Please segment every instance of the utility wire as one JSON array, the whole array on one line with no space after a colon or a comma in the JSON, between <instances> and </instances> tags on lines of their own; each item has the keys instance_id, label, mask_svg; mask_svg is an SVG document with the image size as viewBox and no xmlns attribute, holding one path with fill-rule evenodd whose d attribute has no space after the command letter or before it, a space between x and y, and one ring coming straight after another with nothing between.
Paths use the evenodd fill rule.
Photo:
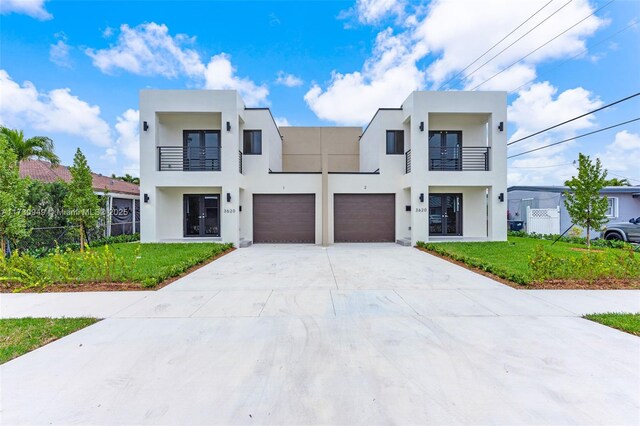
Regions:
<instances>
[{"instance_id":1,"label":"utility wire","mask_svg":"<svg viewBox=\"0 0 640 426\"><path fill-rule=\"evenodd\" d=\"M469 68L488 53L519 29L525 24L529 21L541 11L555 0L551 0L543 6L530 16L524 21L519 25L500 40L479 56L472 62L444 83L440 85L436 90L439 90L443 87L448 85L448 83L456 79L460 75L462 74Z\"/></svg>"},{"instance_id":2,"label":"utility wire","mask_svg":"<svg viewBox=\"0 0 640 426\"><path fill-rule=\"evenodd\" d=\"M482 68L498 56L504 52L526 36L545 22L559 12L570 3L574 0L570 0L564 4L550 15L536 25L528 31L506 47L486 61L484 63L461 79L460 78L460 82L467 80L469 77Z\"/></svg>"},{"instance_id":3,"label":"utility wire","mask_svg":"<svg viewBox=\"0 0 640 426\"><path fill-rule=\"evenodd\" d=\"M481 83L473 87L471 90L474 90L483 85L497 76L509 69L513 66L525 59L550 43L560 37L586 20L615 1L616 0L612 0L597 9L592 13L565 30L543 44L529 53L500 71L496 73L489 78L485 80Z\"/></svg>"},{"instance_id":4,"label":"utility wire","mask_svg":"<svg viewBox=\"0 0 640 426\"><path fill-rule=\"evenodd\" d=\"M574 164L574 162L570 162L570 163L557 164L553 165L541 166L522 166L520 167L510 166L509 169L532 169L549 168L565 166Z\"/></svg>"},{"instance_id":5,"label":"utility wire","mask_svg":"<svg viewBox=\"0 0 640 426\"><path fill-rule=\"evenodd\" d=\"M640 120L640 117L633 119L620 123L597 130L587 133L570 138L550 144L544 146L529 150L516 154L506 157L509 159L513 158L533 152L537 151L554 146L570 141L591 135L597 133L604 131Z\"/></svg>"},{"instance_id":6,"label":"utility wire","mask_svg":"<svg viewBox=\"0 0 640 426\"><path fill-rule=\"evenodd\" d=\"M527 139L550 130L558 127L586 116L610 107L638 96L640 95L640 91L636 93L631 95L608 104L591 111L570 119L563 122L544 129L529 135L508 143L507 146L509 146Z\"/></svg>"},{"instance_id":7,"label":"utility wire","mask_svg":"<svg viewBox=\"0 0 640 426\"><path fill-rule=\"evenodd\" d=\"M568 62L585 53L608 40L615 37L621 33L632 27L635 27L638 23L634 18L630 24L616 32L607 37L602 39L588 47L580 51L580 52L573 56L564 60L552 67L547 70L548 71L554 70L560 66ZM537 76L532 79L517 87L509 91L508 93L513 93L517 91L521 88L536 80L540 76Z\"/></svg>"}]
</instances>

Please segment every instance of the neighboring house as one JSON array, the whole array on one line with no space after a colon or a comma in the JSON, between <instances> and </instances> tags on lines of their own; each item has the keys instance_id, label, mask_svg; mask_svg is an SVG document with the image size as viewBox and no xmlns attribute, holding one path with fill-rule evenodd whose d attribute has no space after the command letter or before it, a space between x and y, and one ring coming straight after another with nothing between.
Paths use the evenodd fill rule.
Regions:
<instances>
[{"instance_id":1,"label":"neighboring house","mask_svg":"<svg viewBox=\"0 0 640 426\"><path fill-rule=\"evenodd\" d=\"M105 230L106 235L131 234L135 232L140 232L140 193L138 185L98 174L92 173L92 186L96 194L107 197L107 208L112 214L108 216L109 222ZM62 165L54 167L48 162L39 160L25 160L20 163L20 171L21 177L28 177L32 179L47 183L59 181L70 182L72 178L68 167Z\"/></svg>"},{"instance_id":2,"label":"neighboring house","mask_svg":"<svg viewBox=\"0 0 640 426\"><path fill-rule=\"evenodd\" d=\"M268 108L247 108L235 90L142 90L140 96L141 191L143 195L141 238L143 242L208 240L230 242L238 246L266 242L331 244L335 242L395 242L414 244L418 241L461 240L506 240L506 92L413 92L398 109L380 108L363 133L359 127L277 127Z\"/></svg>"},{"instance_id":3,"label":"neighboring house","mask_svg":"<svg viewBox=\"0 0 640 426\"><path fill-rule=\"evenodd\" d=\"M564 232L572 225L572 221L568 214L564 203L565 195L568 189L566 186L513 186L508 188L508 221L522 221L526 231L527 207L535 209L549 209L560 208L560 233ZM640 217L640 186L623 187L606 187L601 190L600 194L607 197L609 204L609 208L607 212L608 223L625 222L632 218ZM594 236L599 236L599 232L595 232Z\"/></svg>"}]
</instances>

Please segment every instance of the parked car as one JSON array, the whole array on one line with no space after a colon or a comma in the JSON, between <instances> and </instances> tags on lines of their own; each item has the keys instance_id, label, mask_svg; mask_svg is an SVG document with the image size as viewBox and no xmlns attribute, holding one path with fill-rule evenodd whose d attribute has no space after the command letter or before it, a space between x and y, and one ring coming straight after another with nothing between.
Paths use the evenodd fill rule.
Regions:
<instances>
[{"instance_id":1,"label":"parked car","mask_svg":"<svg viewBox=\"0 0 640 426\"><path fill-rule=\"evenodd\" d=\"M603 237L608 240L620 240L629 242L640 243L640 217L630 219L629 222L611 223L607 224L602 233Z\"/></svg>"}]
</instances>

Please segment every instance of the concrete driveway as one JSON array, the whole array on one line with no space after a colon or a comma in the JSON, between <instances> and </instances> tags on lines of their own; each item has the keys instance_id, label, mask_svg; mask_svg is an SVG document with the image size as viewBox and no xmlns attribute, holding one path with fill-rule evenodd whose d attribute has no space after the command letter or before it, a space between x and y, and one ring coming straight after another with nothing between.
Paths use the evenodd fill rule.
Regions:
<instances>
[{"instance_id":1,"label":"concrete driveway","mask_svg":"<svg viewBox=\"0 0 640 426\"><path fill-rule=\"evenodd\" d=\"M280 246L262 245L236 251L157 292L134 298L112 310L108 319L0 366L0 422L4 424L87 424L607 424L640 424L640 339L582 319L569 304L559 304L540 293L518 291L414 249L391 245ZM637 293L629 293L630 306L638 306Z\"/></svg>"}]
</instances>

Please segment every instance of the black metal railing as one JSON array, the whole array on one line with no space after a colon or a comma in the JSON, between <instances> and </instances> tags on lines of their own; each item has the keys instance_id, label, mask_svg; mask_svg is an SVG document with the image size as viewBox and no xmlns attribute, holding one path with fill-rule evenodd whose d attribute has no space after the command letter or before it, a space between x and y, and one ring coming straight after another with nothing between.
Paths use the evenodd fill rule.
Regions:
<instances>
[{"instance_id":1,"label":"black metal railing","mask_svg":"<svg viewBox=\"0 0 640 426\"><path fill-rule=\"evenodd\" d=\"M239 150L239 173L242 174L243 174L243 155L242 151Z\"/></svg>"},{"instance_id":2,"label":"black metal railing","mask_svg":"<svg viewBox=\"0 0 640 426\"><path fill-rule=\"evenodd\" d=\"M221 171L221 151L220 147L193 147L171 146L161 146L156 148L158 149L158 171Z\"/></svg>"},{"instance_id":3,"label":"black metal railing","mask_svg":"<svg viewBox=\"0 0 640 426\"><path fill-rule=\"evenodd\" d=\"M407 174L411 172L411 150L408 150L405 154L405 173Z\"/></svg>"},{"instance_id":4,"label":"black metal railing","mask_svg":"<svg viewBox=\"0 0 640 426\"><path fill-rule=\"evenodd\" d=\"M490 170L489 160L490 156L490 147L453 147L449 148L430 148L429 153L429 170L436 171L486 171Z\"/></svg>"}]
</instances>

